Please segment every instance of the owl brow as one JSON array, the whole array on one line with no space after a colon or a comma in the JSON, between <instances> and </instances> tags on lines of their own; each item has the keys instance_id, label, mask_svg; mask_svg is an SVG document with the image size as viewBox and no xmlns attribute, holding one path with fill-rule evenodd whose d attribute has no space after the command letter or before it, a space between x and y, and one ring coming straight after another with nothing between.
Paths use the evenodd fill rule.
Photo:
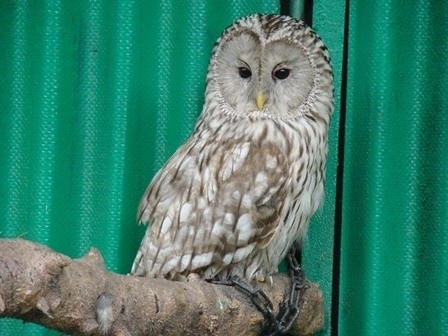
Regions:
<instances>
[{"instance_id":1,"label":"owl brow","mask_svg":"<svg viewBox=\"0 0 448 336\"><path fill-rule=\"evenodd\" d=\"M251 69L249 65L243 60L240 58L237 59L242 63L249 69Z\"/></svg>"},{"instance_id":2,"label":"owl brow","mask_svg":"<svg viewBox=\"0 0 448 336\"><path fill-rule=\"evenodd\" d=\"M274 70L280 68L286 68L290 70L290 68L284 63L287 63L283 61L281 62L280 62L273 67L272 69Z\"/></svg>"}]
</instances>

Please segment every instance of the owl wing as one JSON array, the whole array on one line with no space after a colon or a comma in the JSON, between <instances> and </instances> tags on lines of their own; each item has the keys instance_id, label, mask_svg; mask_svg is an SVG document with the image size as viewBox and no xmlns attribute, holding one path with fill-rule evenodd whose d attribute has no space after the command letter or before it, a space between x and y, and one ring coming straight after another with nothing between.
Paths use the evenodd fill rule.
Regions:
<instances>
[{"instance_id":1,"label":"owl wing","mask_svg":"<svg viewBox=\"0 0 448 336\"><path fill-rule=\"evenodd\" d=\"M179 149L157 175L144 194L139 209L139 221L151 224L146 233L135 260L131 273L142 276L175 278L193 272L197 273L204 277L214 277L231 265L239 263L258 250L265 248L275 233L286 194L288 171L287 161L279 147L272 143L267 143L262 146L233 139L218 143L192 138Z\"/></svg>"}]
</instances>

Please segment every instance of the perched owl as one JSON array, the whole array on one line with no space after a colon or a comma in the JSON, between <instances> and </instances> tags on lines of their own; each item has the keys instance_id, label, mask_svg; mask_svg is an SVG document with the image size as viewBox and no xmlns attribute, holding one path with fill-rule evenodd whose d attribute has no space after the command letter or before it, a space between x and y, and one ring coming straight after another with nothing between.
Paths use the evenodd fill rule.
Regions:
<instances>
[{"instance_id":1,"label":"perched owl","mask_svg":"<svg viewBox=\"0 0 448 336\"><path fill-rule=\"evenodd\" d=\"M226 29L214 47L208 71L204 106L193 133L156 175L145 192L138 209L138 221L149 225L134 262L131 273L138 276L154 277L181 280L193 272L205 279L225 280L234 275L250 281L263 278L277 271L277 267L295 241L299 241L305 235L310 218L322 201L327 151L328 127L333 108L333 79L328 50L316 33L302 22L286 16L257 14L242 18Z\"/></svg>"}]
</instances>

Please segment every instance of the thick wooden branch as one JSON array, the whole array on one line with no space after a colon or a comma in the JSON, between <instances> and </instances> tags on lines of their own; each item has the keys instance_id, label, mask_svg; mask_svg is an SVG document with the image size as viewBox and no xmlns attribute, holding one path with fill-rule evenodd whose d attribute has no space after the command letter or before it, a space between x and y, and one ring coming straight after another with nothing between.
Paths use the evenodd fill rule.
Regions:
<instances>
[{"instance_id":1,"label":"thick wooden branch","mask_svg":"<svg viewBox=\"0 0 448 336\"><path fill-rule=\"evenodd\" d=\"M112 304L109 335L255 335L260 332L263 318L247 298L233 287L210 284L201 280L192 280L188 282L175 282L159 279L149 279L115 274L107 271L99 253L94 248L83 258L73 260L42 245L19 239L0 239L0 317L11 317L40 324L49 328L72 334L91 335L101 334L98 322L97 305L107 310L108 303ZM319 330L323 324L323 296L317 285L313 284L304 292L300 307L301 313L293 328L292 334L307 335ZM280 275L273 277L274 286L266 285L262 287L272 300L276 310L283 304L289 289L289 281L287 277Z\"/></svg>"}]
</instances>

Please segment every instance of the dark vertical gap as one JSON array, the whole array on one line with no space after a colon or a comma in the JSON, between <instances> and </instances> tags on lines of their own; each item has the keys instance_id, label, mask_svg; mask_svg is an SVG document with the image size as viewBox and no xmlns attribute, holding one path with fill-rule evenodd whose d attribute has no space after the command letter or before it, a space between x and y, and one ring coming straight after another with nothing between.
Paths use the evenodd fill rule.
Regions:
<instances>
[{"instance_id":1,"label":"dark vertical gap","mask_svg":"<svg viewBox=\"0 0 448 336\"><path fill-rule=\"evenodd\" d=\"M349 0L345 1L343 49L342 67L341 84L340 109L340 115L338 141L338 159L336 183L335 218L334 238L333 259L332 288L331 328L331 332L332 336L338 336L339 332L339 310L340 288L341 246L343 218L343 187L344 165L346 122L347 98L348 64L349 34L349 9L350 5Z\"/></svg>"},{"instance_id":2,"label":"dark vertical gap","mask_svg":"<svg viewBox=\"0 0 448 336\"><path fill-rule=\"evenodd\" d=\"M304 0L304 10L302 14L301 20L311 27L312 23L313 9L314 0ZM298 251L297 259L300 265L302 264L302 251L300 248Z\"/></svg>"},{"instance_id":3,"label":"dark vertical gap","mask_svg":"<svg viewBox=\"0 0 448 336\"><path fill-rule=\"evenodd\" d=\"M291 15L290 10L290 0L280 0L280 14L283 15Z\"/></svg>"},{"instance_id":4,"label":"dark vertical gap","mask_svg":"<svg viewBox=\"0 0 448 336\"><path fill-rule=\"evenodd\" d=\"M304 7L303 20L308 26L312 27L313 19L312 21L313 15L313 10L314 0L304 0Z\"/></svg>"},{"instance_id":5,"label":"dark vertical gap","mask_svg":"<svg viewBox=\"0 0 448 336\"><path fill-rule=\"evenodd\" d=\"M304 11L302 14L301 20L311 27L312 25L312 20L313 10L314 0L304 0ZM287 0L280 0L280 13L283 15L288 15L292 16L290 0L286 1ZM302 264L302 252L301 247L300 245L296 252L296 258L300 265Z\"/></svg>"}]
</instances>

